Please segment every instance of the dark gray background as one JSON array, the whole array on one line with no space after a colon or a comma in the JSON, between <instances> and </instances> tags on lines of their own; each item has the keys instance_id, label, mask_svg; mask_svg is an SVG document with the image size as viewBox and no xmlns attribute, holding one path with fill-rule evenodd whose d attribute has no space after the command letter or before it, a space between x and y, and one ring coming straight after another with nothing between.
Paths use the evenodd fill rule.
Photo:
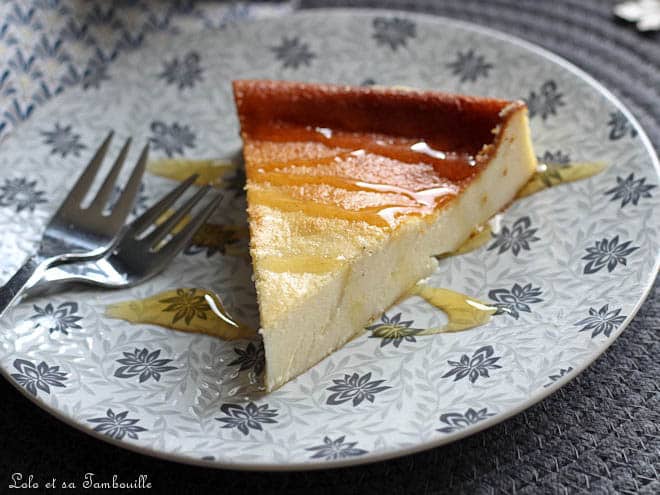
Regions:
<instances>
[{"instance_id":1,"label":"dark gray background","mask_svg":"<svg viewBox=\"0 0 660 495\"><path fill-rule=\"evenodd\" d=\"M635 319L611 348L578 378L546 400L515 417L487 431L451 445L401 459L355 468L305 473L244 473L189 467L138 455L100 442L61 423L33 405L4 380L0 380L0 437L4 444L0 450L0 493L6 493L12 472L32 473L42 481L52 477L80 481L84 472L95 472L99 478L110 479L114 473L125 481L147 473L156 493L216 493L220 494L263 493L389 493L660 493L660 296L657 283ZM621 98L641 122L657 149L660 145L660 34L640 35L630 26L612 19L610 0L421 0L327 1L301 0L301 7L334 6L386 7L433 13L474 22L514 34L552 50L586 70Z\"/></svg>"}]
</instances>

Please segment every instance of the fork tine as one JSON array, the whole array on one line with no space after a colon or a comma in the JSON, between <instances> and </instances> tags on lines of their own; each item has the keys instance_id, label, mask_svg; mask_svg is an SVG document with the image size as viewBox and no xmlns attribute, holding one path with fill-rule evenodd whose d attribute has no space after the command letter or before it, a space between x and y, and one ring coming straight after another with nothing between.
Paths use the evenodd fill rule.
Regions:
<instances>
[{"instance_id":1,"label":"fork tine","mask_svg":"<svg viewBox=\"0 0 660 495\"><path fill-rule=\"evenodd\" d=\"M130 211L133 207L135 198L136 198L146 166L148 158L149 144L144 146L137 163L131 174L119 198L115 204L109 217L109 221L117 222L123 224Z\"/></svg>"},{"instance_id":2,"label":"fork tine","mask_svg":"<svg viewBox=\"0 0 660 495\"><path fill-rule=\"evenodd\" d=\"M175 188L151 207L139 217L132 222L130 229L132 236L136 236L143 231L159 218L170 206L174 204L179 197L197 180L199 174L193 174L187 179Z\"/></svg>"},{"instance_id":3,"label":"fork tine","mask_svg":"<svg viewBox=\"0 0 660 495\"><path fill-rule=\"evenodd\" d=\"M126 141L115 161L112 168L106 177L94 200L89 207L100 211L104 209L113 191L116 182L130 147L131 141L130 136Z\"/></svg>"},{"instance_id":4,"label":"fork tine","mask_svg":"<svg viewBox=\"0 0 660 495\"><path fill-rule=\"evenodd\" d=\"M87 193L97 173L99 168L102 163L110 143L114 134L111 130L105 139L94 155L65 200L63 206L65 205L79 206Z\"/></svg>"},{"instance_id":5,"label":"fork tine","mask_svg":"<svg viewBox=\"0 0 660 495\"><path fill-rule=\"evenodd\" d=\"M199 190L180 207L179 209L160 225L158 226L142 240L147 246L154 247L171 232L174 227L177 226L184 217L202 198L210 189L210 186L205 186Z\"/></svg>"},{"instance_id":6,"label":"fork tine","mask_svg":"<svg viewBox=\"0 0 660 495\"><path fill-rule=\"evenodd\" d=\"M201 226L205 223L208 218L219 205L224 196L219 192L207 205L204 209L197 214L185 227L156 252L162 254L166 257L173 256L183 249Z\"/></svg>"}]
</instances>

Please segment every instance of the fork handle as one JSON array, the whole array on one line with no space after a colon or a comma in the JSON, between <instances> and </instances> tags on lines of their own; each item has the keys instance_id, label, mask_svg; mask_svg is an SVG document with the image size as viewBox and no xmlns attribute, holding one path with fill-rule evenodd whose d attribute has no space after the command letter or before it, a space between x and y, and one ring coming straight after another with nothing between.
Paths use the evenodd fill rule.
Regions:
<instances>
[{"instance_id":1,"label":"fork handle","mask_svg":"<svg viewBox=\"0 0 660 495\"><path fill-rule=\"evenodd\" d=\"M6 311L14 302L18 301L25 291L37 283L47 269L55 260L51 258L46 258L36 255L32 255L9 280L4 286L0 287L0 318L4 315Z\"/></svg>"}]
</instances>

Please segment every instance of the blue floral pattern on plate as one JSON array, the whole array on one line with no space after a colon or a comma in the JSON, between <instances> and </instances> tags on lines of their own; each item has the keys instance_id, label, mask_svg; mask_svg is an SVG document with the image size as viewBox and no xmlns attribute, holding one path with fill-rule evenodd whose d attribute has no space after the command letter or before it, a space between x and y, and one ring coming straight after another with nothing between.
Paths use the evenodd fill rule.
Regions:
<instances>
[{"instance_id":1,"label":"blue floral pattern on plate","mask_svg":"<svg viewBox=\"0 0 660 495\"><path fill-rule=\"evenodd\" d=\"M367 453L367 451L356 447L358 442L349 442L345 441L345 436L341 436L333 440L327 436L323 440L323 444L307 448L306 450L314 452L311 458L315 459L319 458L327 460L331 460L340 459L362 455Z\"/></svg>"},{"instance_id":2,"label":"blue floral pattern on plate","mask_svg":"<svg viewBox=\"0 0 660 495\"><path fill-rule=\"evenodd\" d=\"M470 81L474 82L478 79L484 77L488 77L490 71L493 67L493 65L485 61L484 56L476 54L474 50L471 49L464 52L460 51L456 54L456 59L447 65L448 68L452 69L452 73L457 76L459 76L461 82L466 82Z\"/></svg>"},{"instance_id":3,"label":"blue floral pattern on plate","mask_svg":"<svg viewBox=\"0 0 660 495\"><path fill-rule=\"evenodd\" d=\"M502 366L496 363L502 358L499 356L494 356L494 351L493 347L489 345L476 349L471 357L467 354L463 354L458 361L449 360L448 363L451 367L449 371L442 376L442 378L454 377L455 382L467 377L471 383L475 383L479 378L490 378L490 371L502 368Z\"/></svg>"},{"instance_id":4,"label":"blue floral pattern on plate","mask_svg":"<svg viewBox=\"0 0 660 495\"><path fill-rule=\"evenodd\" d=\"M151 352L147 348L139 349L136 348L132 353L126 352L122 354L125 356L116 362L123 365L115 370L114 375L119 378L131 378L139 376L139 382L142 383L152 378L156 381L159 381L163 373L177 369L177 367L168 364L174 360L159 358L161 352L160 348Z\"/></svg>"},{"instance_id":5,"label":"blue floral pattern on plate","mask_svg":"<svg viewBox=\"0 0 660 495\"><path fill-rule=\"evenodd\" d=\"M10 179L4 178L4 183L0 185L0 207L10 207L14 208L16 213L26 210L32 213L39 204L48 202L44 196L47 192L37 189L37 180L29 180L24 177Z\"/></svg>"},{"instance_id":6,"label":"blue floral pattern on plate","mask_svg":"<svg viewBox=\"0 0 660 495\"><path fill-rule=\"evenodd\" d=\"M452 433L463 429L469 426L477 423L495 415L494 413L490 413L487 408L477 409L469 408L463 413L459 413L455 412L451 413L447 413L440 416L440 421L448 425L436 430L443 433Z\"/></svg>"},{"instance_id":7,"label":"blue floral pattern on plate","mask_svg":"<svg viewBox=\"0 0 660 495\"><path fill-rule=\"evenodd\" d=\"M147 431L147 429L136 424L141 420L127 417L129 412L125 411L118 413L114 413L112 409L107 409L105 417L100 417L88 419L87 421L96 425L93 429L98 432L103 433L114 439L121 440L126 436L131 439L138 440L138 433Z\"/></svg>"},{"instance_id":8,"label":"blue floral pattern on plate","mask_svg":"<svg viewBox=\"0 0 660 495\"><path fill-rule=\"evenodd\" d=\"M326 389L333 393L328 396L326 403L329 405L339 405L350 401L354 407L359 405L365 400L372 403L376 400L374 396L392 387L383 384L387 380L371 380L373 374L369 372L361 376L357 372L351 375L345 374L343 378L333 380L334 384Z\"/></svg>"},{"instance_id":9,"label":"blue floral pattern on plate","mask_svg":"<svg viewBox=\"0 0 660 495\"><path fill-rule=\"evenodd\" d=\"M32 396L37 396L38 390L48 394L52 393L50 387L66 387L64 383L67 379L67 373L60 370L60 366L49 366L46 362L42 361L37 364L27 360L21 359L16 359L12 366L19 372L11 374L12 378L20 385L24 387Z\"/></svg>"},{"instance_id":10,"label":"blue floral pattern on plate","mask_svg":"<svg viewBox=\"0 0 660 495\"><path fill-rule=\"evenodd\" d=\"M239 404L225 404L221 406L221 411L226 415L215 419L225 424L221 428L235 428L244 435L248 435L251 430L263 431L263 424L272 424L277 423L276 417L278 416L277 409L273 409L269 408L268 404L258 405L253 402L249 402L245 407Z\"/></svg>"}]
</instances>

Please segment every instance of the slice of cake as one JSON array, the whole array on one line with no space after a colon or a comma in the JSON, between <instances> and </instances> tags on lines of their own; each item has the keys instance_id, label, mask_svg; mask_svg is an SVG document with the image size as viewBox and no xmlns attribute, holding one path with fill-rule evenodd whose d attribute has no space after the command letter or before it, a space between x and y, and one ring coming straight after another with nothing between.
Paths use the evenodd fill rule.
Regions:
<instances>
[{"instance_id":1,"label":"slice of cake","mask_svg":"<svg viewBox=\"0 0 660 495\"><path fill-rule=\"evenodd\" d=\"M243 141L246 170L250 244L266 359L265 385L269 391L296 377L363 331L364 327L437 267L434 256L457 249L477 226L508 205L537 168L530 136L526 107L523 102L381 87L356 87L261 80L234 81L233 87Z\"/></svg>"}]
</instances>

